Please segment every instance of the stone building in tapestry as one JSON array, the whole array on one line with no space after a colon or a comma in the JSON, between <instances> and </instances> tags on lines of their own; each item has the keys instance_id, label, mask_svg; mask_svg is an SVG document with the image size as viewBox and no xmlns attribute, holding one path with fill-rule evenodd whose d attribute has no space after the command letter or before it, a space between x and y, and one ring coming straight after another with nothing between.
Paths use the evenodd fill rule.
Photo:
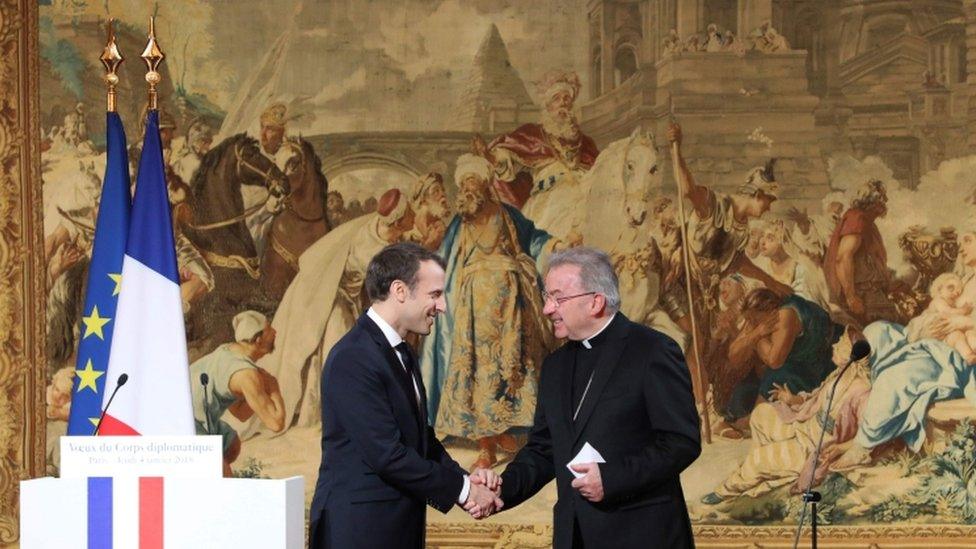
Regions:
<instances>
[{"instance_id":1,"label":"stone building in tapestry","mask_svg":"<svg viewBox=\"0 0 976 549\"><path fill-rule=\"evenodd\" d=\"M602 144L627 134L635 122L661 136L672 116L684 126L687 158L703 183L724 186L736 184L739 175L772 154L779 158L778 170L787 183L782 198L812 201L827 191L826 157L843 151L857 157L879 155L905 185L916 186L922 173L935 168L942 160L966 154L976 135L976 0L590 0L587 5L589 28L589 101L581 107L583 127ZM682 44L694 35L705 41L711 24L723 35L730 30L740 41L767 22L789 42L789 50L772 52L666 51L665 42L674 30ZM746 139L760 134L764 139Z\"/></svg>"}]
</instances>

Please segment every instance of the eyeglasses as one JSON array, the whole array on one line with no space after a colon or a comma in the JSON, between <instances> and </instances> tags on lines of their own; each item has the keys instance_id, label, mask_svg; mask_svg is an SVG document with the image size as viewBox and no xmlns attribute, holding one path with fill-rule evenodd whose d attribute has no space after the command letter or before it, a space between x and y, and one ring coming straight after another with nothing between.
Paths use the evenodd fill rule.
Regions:
<instances>
[{"instance_id":1,"label":"eyeglasses","mask_svg":"<svg viewBox=\"0 0 976 549\"><path fill-rule=\"evenodd\" d=\"M552 301L557 308L562 304L568 301L579 297L591 295L594 295L598 292L588 292L567 296L558 297L552 295L547 292L543 291L542 295L544 302Z\"/></svg>"}]
</instances>

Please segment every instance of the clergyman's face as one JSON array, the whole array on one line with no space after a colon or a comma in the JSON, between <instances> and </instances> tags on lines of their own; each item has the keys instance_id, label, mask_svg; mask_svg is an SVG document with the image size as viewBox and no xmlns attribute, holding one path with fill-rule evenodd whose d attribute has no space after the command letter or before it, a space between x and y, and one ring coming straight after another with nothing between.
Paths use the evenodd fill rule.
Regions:
<instances>
[{"instance_id":1,"label":"clergyman's face","mask_svg":"<svg viewBox=\"0 0 976 549\"><path fill-rule=\"evenodd\" d=\"M594 295L579 295L588 292L583 288L580 273L580 267L573 265L560 265L550 270L545 276L545 289L547 297L544 303L543 313L552 321L554 335L559 338L568 338L575 341L580 341L592 335L592 326L594 314ZM558 303L558 299L571 296L581 296Z\"/></svg>"}]
</instances>

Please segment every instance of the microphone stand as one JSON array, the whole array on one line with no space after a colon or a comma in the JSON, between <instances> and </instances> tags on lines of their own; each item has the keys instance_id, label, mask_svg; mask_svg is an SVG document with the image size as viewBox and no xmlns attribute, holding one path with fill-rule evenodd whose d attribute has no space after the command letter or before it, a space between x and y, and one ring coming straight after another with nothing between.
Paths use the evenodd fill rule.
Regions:
<instances>
[{"instance_id":1,"label":"microphone stand","mask_svg":"<svg viewBox=\"0 0 976 549\"><path fill-rule=\"evenodd\" d=\"M811 521L812 549L817 549L817 503L823 499L821 493L812 489L814 482L829 418L829 413L838 384L841 379L853 362L863 359L867 355L856 357L853 348L852 355L836 378L831 388L821 423L821 433L814 454L813 465L807 487L801 496L804 504L801 510L800 520L794 537L793 549L797 549L805 518L808 503L811 509Z\"/></svg>"},{"instance_id":2,"label":"microphone stand","mask_svg":"<svg viewBox=\"0 0 976 549\"><path fill-rule=\"evenodd\" d=\"M110 406L120 388L127 382L128 378L127 373L122 373L117 380L117 383L104 409L103 409L98 422L91 436L97 436L103 421Z\"/></svg>"},{"instance_id":3,"label":"microphone stand","mask_svg":"<svg viewBox=\"0 0 976 549\"><path fill-rule=\"evenodd\" d=\"M201 373L200 380L203 387L204 409L204 413L206 421L208 434L214 434L212 429L209 411L209 401L208 390L209 376L205 373Z\"/></svg>"}]
</instances>

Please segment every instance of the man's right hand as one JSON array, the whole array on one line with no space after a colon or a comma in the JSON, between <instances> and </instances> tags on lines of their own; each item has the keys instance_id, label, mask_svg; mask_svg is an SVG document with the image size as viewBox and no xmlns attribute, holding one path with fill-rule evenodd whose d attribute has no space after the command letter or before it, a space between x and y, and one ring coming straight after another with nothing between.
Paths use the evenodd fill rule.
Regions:
<instances>
[{"instance_id":1,"label":"man's right hand","mask_svg":"<svg viewBox=\"0 0 976 549\"><path fill-rule=\"evenodd\" d=\"M496 493L491 490L484 485L472 481L470 487L470 491L468 495L468 499L463 508L475 519L482 519L488 517L494 512L502 509L503 503Z\"/></svg>"},{"instance_id":2,"label":"man's right hand","mask_svg":"<svg viewBox=\"0 0 976 549\"><path fill-rule=\"evenodd\" d=\"M491 469L483 468L478 468L468 477L473 484L480 484L485 486L497 494L502 483L501 477Z\"/></svg>"}]
</instances>

